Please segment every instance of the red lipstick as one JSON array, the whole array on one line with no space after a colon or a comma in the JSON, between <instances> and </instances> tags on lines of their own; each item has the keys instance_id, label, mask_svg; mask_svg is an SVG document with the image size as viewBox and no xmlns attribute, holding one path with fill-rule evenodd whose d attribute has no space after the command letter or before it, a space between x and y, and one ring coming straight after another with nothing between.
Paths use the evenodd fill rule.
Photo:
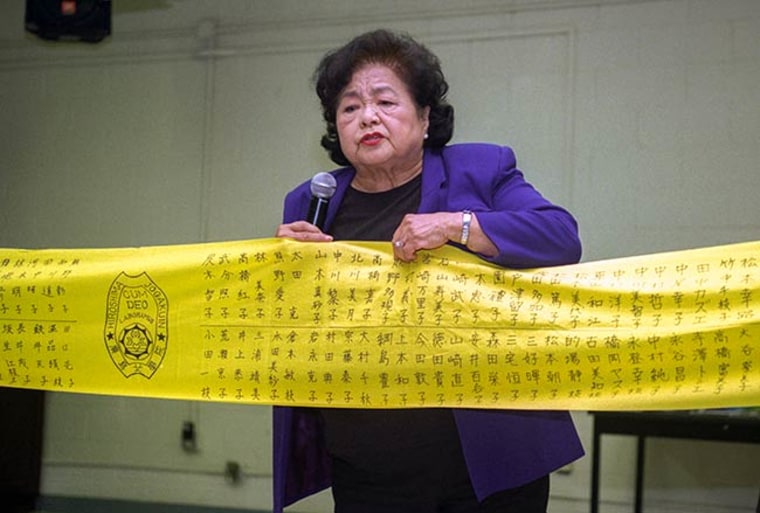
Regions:
<instances>
[{"instance_id":1,"label":"red lipstick","mask_svg":"<svg viewBox=\"0 0 760 513\"><path fill-rule=\"evenodd\" d=\"M373 146L378 144L383 140L383 135L377 132L366 134L361 138L360 142L365 145Z\"/></svg>"}]
</instances>

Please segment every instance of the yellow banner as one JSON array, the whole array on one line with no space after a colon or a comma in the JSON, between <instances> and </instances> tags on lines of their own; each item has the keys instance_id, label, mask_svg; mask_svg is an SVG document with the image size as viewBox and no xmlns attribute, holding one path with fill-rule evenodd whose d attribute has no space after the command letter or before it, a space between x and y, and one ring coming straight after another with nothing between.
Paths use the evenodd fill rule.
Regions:
<instances>
[{"instance_id":1,"label":"yellow banner","mask_svg":"<svg viewBox=\"0 0 760 513\"><path fill-rule=\"evenodd\" d=\"M760 405L760 241L535 270L505 270L451 247L421 253L414 264L395 261L389 243L298 243L282 239L260 240L126 249L51 250L0 249L0 386L71 392L259 404L365 408L450 407L603 410L739 407Z\"/></svg>"}]
</instances>

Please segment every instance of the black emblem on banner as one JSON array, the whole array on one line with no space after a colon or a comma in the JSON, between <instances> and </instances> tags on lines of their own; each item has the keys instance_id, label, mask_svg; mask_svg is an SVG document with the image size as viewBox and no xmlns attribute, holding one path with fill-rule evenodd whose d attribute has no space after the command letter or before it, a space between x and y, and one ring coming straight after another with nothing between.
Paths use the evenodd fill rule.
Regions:
<instances>
[{"instance_id":1,"label":"black emblem on banner","mask_svg":"<svg viewBox=\"0 0 760 513\"><path fill-rule=\"evenodd\" d=\"M126 378L139 374L150 379L159 368L166 353L168 341L168 300L163 290L145 273L133 277L122 272L112 283L108 292L104 339L109 354L115 365Z\"/></svg>"}]
</instances>

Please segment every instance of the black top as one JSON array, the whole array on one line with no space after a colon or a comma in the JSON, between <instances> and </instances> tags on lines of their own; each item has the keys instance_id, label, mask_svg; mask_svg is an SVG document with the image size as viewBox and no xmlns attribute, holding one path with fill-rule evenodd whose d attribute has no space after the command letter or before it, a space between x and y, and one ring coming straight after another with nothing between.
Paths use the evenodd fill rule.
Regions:
<instances>
[{"instance_id":1,"label":"black top","mask_svg":"<svg viewBox=\"0 0 760 513\"><path fill-rule=\"evenodd\" d=\"M458 445L458 434L451 411L447 409L430 408L420 409L325 409L321 410L325 426L327 448L331 455L352 466L365 468L369 465L391 471L404 469L421 459L429 460L431 454L449 451ZM416 213L420 204L421 188L421 175L393 190L377 193L368 193L349 188L345 196L331 228L331 233L336 240L389 241L406 213Z\"/></svg>"},{"instance_id":2,"label":"black top","mask_svg":"<svg viewBox=\"0 0 760 513\"><path fill-rule=\"evenodd\" d=\"M336 240L375 241L390 241L395 231L406 213L416 213L420 205L421 189L421 174L415 178L397 188L385 192L373 193L362 192L352 188L347 190L331 228L331 233Z\"/></svg>"}]
</instances>

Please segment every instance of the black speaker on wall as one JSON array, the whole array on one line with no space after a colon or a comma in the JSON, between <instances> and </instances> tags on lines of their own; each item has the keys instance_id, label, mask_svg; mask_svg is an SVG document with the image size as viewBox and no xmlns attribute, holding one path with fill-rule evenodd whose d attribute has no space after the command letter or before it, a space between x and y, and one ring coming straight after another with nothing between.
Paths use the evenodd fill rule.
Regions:
<instances>
[{"instance_id":1,"label":"black speaker on wall","mask_svg":"<svg viewBox=\"0 0 760 513\"><path fill-rule=\"evenodd\" d=\"M111 0L26 0L25 23L25 29L43 39L53 41L80 41L94 43L101 41L111 33Z\"/></svg>"}]
</instances>

